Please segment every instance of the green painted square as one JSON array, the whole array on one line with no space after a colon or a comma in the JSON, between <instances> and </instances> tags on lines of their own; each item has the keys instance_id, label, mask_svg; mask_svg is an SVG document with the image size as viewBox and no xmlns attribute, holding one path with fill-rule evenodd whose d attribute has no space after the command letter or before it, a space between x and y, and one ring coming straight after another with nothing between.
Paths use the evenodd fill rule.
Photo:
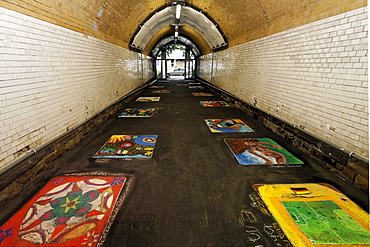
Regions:
<instances>
[{"instance_id":1,"label":"green painted square","mask_svg":"<svg viewBox=\"0 0 370 247\"><path fill-rule=\"evenodd\" d=\"M282 203L294 221L301 230L310 240L314 244L370 244L370 233L346 212L334 202L329 200L324 201L282 201Z\"/></svg>"}]
</instances>

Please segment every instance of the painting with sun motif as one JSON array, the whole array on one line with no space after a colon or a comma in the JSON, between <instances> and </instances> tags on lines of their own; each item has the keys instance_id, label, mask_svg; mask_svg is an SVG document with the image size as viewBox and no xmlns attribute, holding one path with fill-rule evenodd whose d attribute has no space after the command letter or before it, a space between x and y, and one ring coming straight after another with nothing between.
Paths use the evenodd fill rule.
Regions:
<instances>
[{"instance_id":1,"label":"painting with sun motif","mask_svg":"<svg viewBox=\"0 0 370 247\"><path fill-rule=\"evenodd\" d=\"M157 138L157 135L112 135L109 139L97 153L92 158L151 158L153 154Z\"/></svg>"},{"instance_id":2,"label":"painting with sun motif","mask_svg":"<svg viewBox=\"0 0 370 247\"><path fill-rule=\"evenodd\" d=\"M130 184L130 178L126 177L122 174L99 173L82 173L70 174L53 178L30 200L2 226L0 228L0 246L47 246L51 247L56 246L87 246L92 247L101 246L106 238L109 229L115 217L118 210L121 206Z\"/></svg>"},{"instance_id":3,"label":"painting with sun motif","mask_svg":"<svg viewBox=\"0 0 370 247\"><path fill-rule=\"evenodd\" d=\"M205 121L212 133L221 133L226 132L230 133L231 132L253 132L254 130L252 129L241 120L239 119L205 119Z\"/></svg>"}]
</instances>

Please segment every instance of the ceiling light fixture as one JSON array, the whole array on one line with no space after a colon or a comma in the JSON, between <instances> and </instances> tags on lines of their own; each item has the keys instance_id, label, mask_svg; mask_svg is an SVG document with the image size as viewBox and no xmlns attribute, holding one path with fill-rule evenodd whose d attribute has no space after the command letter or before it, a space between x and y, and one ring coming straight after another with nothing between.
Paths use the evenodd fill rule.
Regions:
<instances>
[{"instance_id":1,"label":"ceiling light fixture","mask_svg":"<svg viewBox=\"0 0 370 247\"><path fill-rule=\"evenodd\" d=\"M180 19L181 13L181 4L177 4L176 7L176 16L175 14L176 19Z\"/></svg>"}]
</instances>

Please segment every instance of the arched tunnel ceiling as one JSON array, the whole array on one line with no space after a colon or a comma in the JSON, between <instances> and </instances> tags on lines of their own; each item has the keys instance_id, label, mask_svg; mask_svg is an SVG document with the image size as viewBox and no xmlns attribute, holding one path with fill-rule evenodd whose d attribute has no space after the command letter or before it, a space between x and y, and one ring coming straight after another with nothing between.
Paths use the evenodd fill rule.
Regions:
<instances>
[{"instance_id":1,"label":"arched tunnel ceiling","mask_svg":"<svg viewBox=\"0 0 370 247\"><path fill-rule=\"evenodd\" d=\"M185 4L203 13L218 25L218 29L224 34L229 47L244 43L249 41L335 15L368 5L366 0L237 0L233 1L217 0L184 0ZM10 1L0 1L0 6L58 25L98 38L123 47L128 48L139 28L143 23L156 13L172 5L174 1L164 0L63 0L32 0ZM211 52L206 40L202 35L188 28L186 32L190 39L195 42L203 54ZM154 45L174 31L167 28L167 32L158 33L151 38L144 53L149 55Z\"/></svg>"},{"instance_id":2,"label":"arched tunnel ceiling","mask_svg":"<svg viewBox=\"0 0 370 247\"><path fill-rule=\"evenodd\" d=\"M177 38L173 37L175 36L171 36L163 39L159 42L157 44L152 50L152 56L155 57L157 56L162 48L168 44L177 43L184 45L190 48L193 52L195 57L201 55L200 51L194 43L185 37L180 36Z\"/></svg>"},{"instance_id":3,"label":"arched tunnel ceiling","mask_svg":"<svg viewBox=\"0 0 370 247\"><path fill-rule=\"evenodd\" d=\"M174 31L178 31L181 37L181 30L183 26L188 26L190 27L203 36L204 40L207 42L208 46L214 49L225 46L226 42L224 38L213 22L208 19L205 15L189 6L182 6L181 8L181 4L175 6L171 6L164 9L156 13L151 17L142 25L140 25L140 29L133 39L131 46L142 51L146 50L147 45L150 39L159 31L165 27L169 25L174 25ZM176 7L180 7L181 11L181 14L179 18L175 18Z\"/></svg>"}]
</instances>

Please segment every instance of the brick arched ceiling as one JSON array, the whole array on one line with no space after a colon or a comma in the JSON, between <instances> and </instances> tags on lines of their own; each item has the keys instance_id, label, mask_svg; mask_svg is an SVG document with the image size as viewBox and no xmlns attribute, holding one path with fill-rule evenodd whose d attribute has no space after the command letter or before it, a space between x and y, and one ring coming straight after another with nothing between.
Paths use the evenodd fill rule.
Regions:
<instances>
[{"instance_id":1,"label":"brick arched ceiling","mask_svg":"<svg viewBox=\"0 0 370 247\"><path fill-rule=\"evenodd\" d=\"M218 29L223 33L230 47L315 21L368 5L366 0L236 0L232 1L218 0L183 0L186 5L200 11L217 24ZM127 48L141 25L158 11L172 5L174 1L166 0L37 0L1 0L0 6L17 11L30 16L86 34L112 43ZM188 27L183 32L198 46L203 54L211 52L205 39L193 29ZM165 26L165 30L155 34L147 44L149 48L153 48L155 44L172 32L169 28ZM146 49L146 53L150 55L150 50Z\"/></svg>"}]
</instances>

